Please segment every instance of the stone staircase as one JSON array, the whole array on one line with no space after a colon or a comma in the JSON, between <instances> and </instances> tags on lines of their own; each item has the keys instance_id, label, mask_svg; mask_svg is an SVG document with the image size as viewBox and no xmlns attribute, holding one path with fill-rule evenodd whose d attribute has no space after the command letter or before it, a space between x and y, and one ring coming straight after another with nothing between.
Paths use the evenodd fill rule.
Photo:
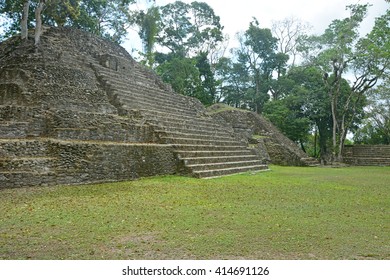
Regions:
<instances>
[{"instance_id":1,"label":"stone staircase","mask_svg":"<svg viewBox=\"0 0 390 280\"><path fill-rule=\"evenodd\" d=\"M39 51L29 42L8 46L10 56L0 56L0 188L26 186L62 184L72 184L126 180L140 177L179 173L200 178L207 178L251 171L268 170L267 166L248 145L237 138L232 128L211 118L198 100L175 93L151 71L138 64L120 47L81 31L54 28L47 31L42 35ZM0 45L1 50L5 45Z\"/></svg>"},{"instance_id":2,"label":"stone staircase","mask_svg":"<svg viewBox=\"0 0 390 280\"><path fill-rule=\"evenodd\" d=\"M353 165L362 166L390 166L390 145L349 145L344 147L344 152L343 157L344 163Z\"/></svg>"},{"instance_id":3,"label":"stone staircase","mask_svg":"<svg viewBox=\"0 0 390 280\"><path fill-rule=\"evenodd\" d=\"M94 63L93 66L101 82L110 88L111 94L121 106L122 110L141 119L152 126L158 135L159 142L172 145L182 165L182 172L200 178L205 178L252 171L267 170L268 168L258 157L255 152L248 148L247 144L236 139L232 128L224 127L211 117L207 115L198 101L160 88L148 77L149 73L139 65L134 65L130 72L122 71L116 71L98 64ZM191 102L198 106L192 106Z\"/></svg>"},{"instance_id":4,"label":"stone staircase","mask_svg":"<svg viewBox=\"0 0 390 280\"><path fill-rule=\"evenodd\" d=\"M309 157L304 157L300 158L301 161L305 163L306 166L315 167L321 166L320 165L320 163L318 159L317 158Z\"/></svg>"}]
</instances>

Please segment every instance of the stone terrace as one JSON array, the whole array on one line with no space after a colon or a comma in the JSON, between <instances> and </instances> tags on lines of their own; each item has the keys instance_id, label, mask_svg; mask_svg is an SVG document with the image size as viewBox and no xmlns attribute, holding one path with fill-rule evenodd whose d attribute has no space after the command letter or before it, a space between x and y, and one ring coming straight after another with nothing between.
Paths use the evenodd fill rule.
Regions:
<instances>
[{"instance_id":1,"label":"stone terrace","mask_svg":"<svg viewBox=\"0 0 390 280\"><path fill-rule=\"evenodd\" d=\"M345 163L353 165L362 166L390 166L390 145L349 145L344 147L344 151L343 158Z\"/></svg>"}]
</instances>

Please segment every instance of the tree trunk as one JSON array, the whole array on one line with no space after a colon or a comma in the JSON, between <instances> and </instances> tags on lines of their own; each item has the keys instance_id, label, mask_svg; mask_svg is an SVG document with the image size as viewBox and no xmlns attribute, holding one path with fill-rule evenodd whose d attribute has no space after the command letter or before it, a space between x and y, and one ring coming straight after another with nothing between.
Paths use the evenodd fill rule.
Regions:
<instances>
[{"instance_id":1,"label":"tree trunk","mask_svg":"<svg viewBox=\"0 0 390 280\"><path fill-rule=\"evenodd\" d=\"M318 132L317 126L315 126L314 139L314 156L317 157L317 140L318 134L317 130Z\"/></svg>"},{"instance_id":2,"label":"tree trunk","mask_svg":"<svg viewBox=\"0 0 390 280\"><path fill-rule=\"evenodd\" d=\"M42 31L42 21L41 14L45 4L45 0L40 0L39 4L36 9L35 14L36 20L35 37L35 45L37 46L39 44L40 38Z\"/></svg>"},{"instance_id":3,"label":"tree trunk","mask_svg":"<svg viewBox=\"0 0 390 280\"><path fill-rule=\"evenodd\" d=\"M320 153L320 157L322 164L327 165L329 156L328 154L327 145L327 139L328 139L324 133L323 133L320 128L318 132L319 133L319 137L318 142L319 140Z\"/></svg>"},{"instance_id":4,"label":"tree trunk","mask_svg":"<svg viewBox=\"0 0 390 280\"><path fill-rule=\"evenodd\" d=\"M27 1L24 1L22 14L21 25L20 24L21 32L21 38L24 39L28 39L28 18L30 1L29 0L25 0Z\"/></svg>"},{"instance_id":5,"label":"tree trunk","mask_svg":"<svg viewBox=\"0 0 390 280\"><path fill-rule=\"evenodd\" d=\"M345 124L345 115L343 115L341 122L340 136L339 143L337 160L338 162L342 162L343 160L343 153L344 145L348 129Z\"/></svg>"},{"instance_id":6,"label":"tree trunk","mask_svg":"<svg viewBox=\"0 0 390 280\"><path fill-rule=\"evenodd\" d=\"M333 95L335 94L330 94L331 98L331 109L333 126L332 127L332 160L334 160L336 156L337 142L337 124L338 126L337 119L336 107L337 105L337 98Z\"/></svg>"}]
</instances>

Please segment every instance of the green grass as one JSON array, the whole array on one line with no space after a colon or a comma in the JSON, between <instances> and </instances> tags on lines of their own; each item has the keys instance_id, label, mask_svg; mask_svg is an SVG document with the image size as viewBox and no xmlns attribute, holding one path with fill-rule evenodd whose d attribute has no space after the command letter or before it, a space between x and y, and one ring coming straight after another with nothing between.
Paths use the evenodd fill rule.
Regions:
<instances>
[{"instance_id":1,"label":"green grass","mask_svg":"<svg viewBox=\"0 0 390 280\"><path fill-rule=\"evenodd\" d=\"M10 189L0 190L0 259L390 259L390 167L316 168L304 168L271 166L272 171L253 174L245 174L209 180L202 180L180 177L157 177L128 182L94 185Z\"/></svg>"}]
</instances>

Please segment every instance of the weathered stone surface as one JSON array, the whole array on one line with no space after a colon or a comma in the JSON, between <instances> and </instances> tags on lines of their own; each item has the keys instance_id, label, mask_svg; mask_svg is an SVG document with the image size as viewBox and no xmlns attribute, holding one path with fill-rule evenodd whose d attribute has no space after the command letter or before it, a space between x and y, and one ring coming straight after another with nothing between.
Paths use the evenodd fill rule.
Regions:
<instances>
[{"instance_id":1,"label":"weathered stone surface","mask_svg":"<svg viewBox=\"0 0 390 280\"><path fill-rule=\"evenodd\" d=\"M212 113L215 118L223 121L231 125L236 133L242 140L247 142L256 148L257 152L261 157L274 164L280 165L301 166L315 165L319 163L315 159L311 159L292 141L285 136L273 125L270 122L260 115L250 111L233 108L223 104L215 104L209 108L209 112Z\"/></svg>"},{"instance_id":2,"label":"weathered stone surface","mask_svg":"<svg viewBox=\"0 0 390 280\"><path fill-rule=\"evenodd\" d=\"M153 72L135 62L125 50L117 45L85 32L64 28L48 28L42 36L40 46L36 48L32 40L20 40L17 36L0 44L0 187L10 187L63 184L74 184L126 180L147 176L167 174L183 174L199 177L208 177L267 169L267 167L255 151L244 142L236 139L231 127L221 125L207 114L205 107L196 99L177 94Z\"/></svg>"},{"instance_id":3,"label":"weathered stone surface","mask_svg":"<svg viewBox=\"0 0 390 280\"><path fill-rule=\"evenodd\" d=\"M0 155L0 184L1 188L11 187L60 184L79 184L99 182L131 180L141 177L157 175L172 174L176 172L176 160L172 147L159 145L106 143L86 141L65 141L49 139L41 139L37 140L26 140L0 141L0 147L2 151Z\"/></svg>"},{"instance_id":4,"label":"weathered stone surface","mask_svg":"<svg viewBox=\"0 0 390 280\"><path fill-rule=\"evenodd\" d=\"M390 145L348 145L344 147L343 159L346 164L361 166L390 166Z\"/></svg>"}]
</instances>

